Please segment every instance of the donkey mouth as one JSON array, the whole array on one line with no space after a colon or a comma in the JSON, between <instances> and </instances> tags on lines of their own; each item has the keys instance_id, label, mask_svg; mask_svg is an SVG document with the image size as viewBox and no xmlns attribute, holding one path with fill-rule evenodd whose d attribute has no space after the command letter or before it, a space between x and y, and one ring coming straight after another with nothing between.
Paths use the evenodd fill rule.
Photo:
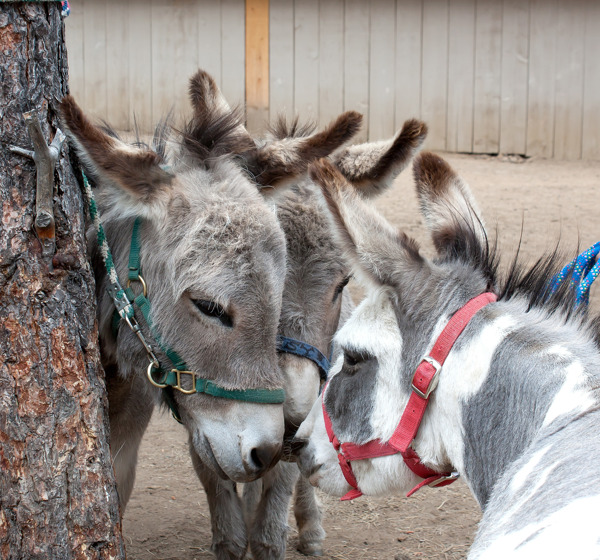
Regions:
<instances>
[{"instance_id":1,"label":"donkey mouth","mask_svg":"<svg viewBox=\"0 0 600 560\"><path fill-rule=\"evenodd\" d=\"M207 465L212 470L221 478L227 480L232 480L227 474L221 467L215 455L209 440L205 435L201 444L198 453L202 459Z\"/></svg>"}]
</instances>

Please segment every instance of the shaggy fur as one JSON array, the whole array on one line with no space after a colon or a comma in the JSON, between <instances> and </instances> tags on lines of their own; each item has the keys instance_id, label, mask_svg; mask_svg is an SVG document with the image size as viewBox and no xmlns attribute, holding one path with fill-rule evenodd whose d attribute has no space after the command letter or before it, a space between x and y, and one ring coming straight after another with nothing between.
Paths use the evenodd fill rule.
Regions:
<instances>
[{"instance_id":1,"label":"shaggy fur","mask_svg":"<svg viewBox=\"0 0 600 560\"><path fill-rule=\"evenodd\" d=\"M86 168L96 183L97 200L117 273L123 283L127 277L129 249L134 216L142 216L140 260L142 274L147 284L153 324L163 344L173 348L199 377L210 379L229 389L280 388L283 382L275 346L285 271L285 238L274 213L244 173L227 155L214 158L203 167L191 168L178 158L165 161L159 154L141 146L128 146L89 123L71 97L61 102L63 123ZM137 336L122 323L115 339L111 326L115 306L106 291L108 281L93 231L89 233L90 249L94 259L98 293L98 315L103 366L108 370L111 445L122 509L126 506L133 484L138 446L154 406L163 400L163 392L149 383L146 374L149 359ZM283 407L279 405L260 405L214 398L202 394L184 395L175 390L174 397L194 450L218 476L246 482L262 474L280 454L283 434ZM193 302L203 299L223 308L231 319L230 326L205 313ZM165 368L171 364L142 322L143 334ZM160 167L165 162L172 165L169 174Z\"/></svg>"}]
</instances>

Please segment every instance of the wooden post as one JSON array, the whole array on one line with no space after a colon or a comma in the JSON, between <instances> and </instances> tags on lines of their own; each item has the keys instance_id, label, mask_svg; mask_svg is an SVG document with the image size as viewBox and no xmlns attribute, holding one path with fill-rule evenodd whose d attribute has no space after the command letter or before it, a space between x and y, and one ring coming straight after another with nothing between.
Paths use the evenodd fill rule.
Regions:
<instances>
[{"instance_id":1,"label":"wooden post","mask_svg":"<svg viewBox=\"0 0 600 560\"><path fill-rule=\"evenodd\" d=\"M252 134L264 130L269 114L269 0L246 0L246 95L247 127Z\"/></svg>"}]
</instances>

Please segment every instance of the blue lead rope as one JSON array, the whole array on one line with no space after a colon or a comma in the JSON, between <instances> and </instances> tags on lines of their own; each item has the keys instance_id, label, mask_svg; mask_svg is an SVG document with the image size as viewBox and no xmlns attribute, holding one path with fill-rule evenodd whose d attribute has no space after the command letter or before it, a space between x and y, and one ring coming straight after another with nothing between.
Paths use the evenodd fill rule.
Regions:
<instances>
[{"instance_id":1,"label":"blue lead rope","mask_svg":"<svg viewBox=\"0 0 600 560\"><path fill-rule=\"evenodd\" d=\"M551 281L549 291L550 294L554 293L562 282L569 277L569 285L576 291L576 306L589 304L589 293L591 286L594 281L600 274L600 262L596 262L596 258L600 252L600 242L597 242L564 267Z\"/></svg>"}]
</instances>

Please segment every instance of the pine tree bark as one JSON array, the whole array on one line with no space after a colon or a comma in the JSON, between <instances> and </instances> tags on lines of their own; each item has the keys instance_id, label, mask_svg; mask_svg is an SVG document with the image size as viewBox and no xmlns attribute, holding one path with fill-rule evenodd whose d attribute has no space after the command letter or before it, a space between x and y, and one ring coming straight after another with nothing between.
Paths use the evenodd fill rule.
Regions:
<instances>
[{"instance_id":1,"label":"pine tree bark","mask_svg":"<svg viewBox=\"0 0 600 560\"><path fill-rule=\"evenodd\" d=\"M108 445L107 402L97 340L94 282L86 254L84 207L81 191L70 166L66 144L56 165L53 207L56 225L56 254L45 257L34 228L36 181L36 167L32 161L10 151L10 145L33 149L22 113L30 111L36 112L48 143L58 128L57 104L68 88L67 58L59 3L0 3L0 222L0 558L5 559L124 558L118 503Z\"/></svg>"}]
</instances>

